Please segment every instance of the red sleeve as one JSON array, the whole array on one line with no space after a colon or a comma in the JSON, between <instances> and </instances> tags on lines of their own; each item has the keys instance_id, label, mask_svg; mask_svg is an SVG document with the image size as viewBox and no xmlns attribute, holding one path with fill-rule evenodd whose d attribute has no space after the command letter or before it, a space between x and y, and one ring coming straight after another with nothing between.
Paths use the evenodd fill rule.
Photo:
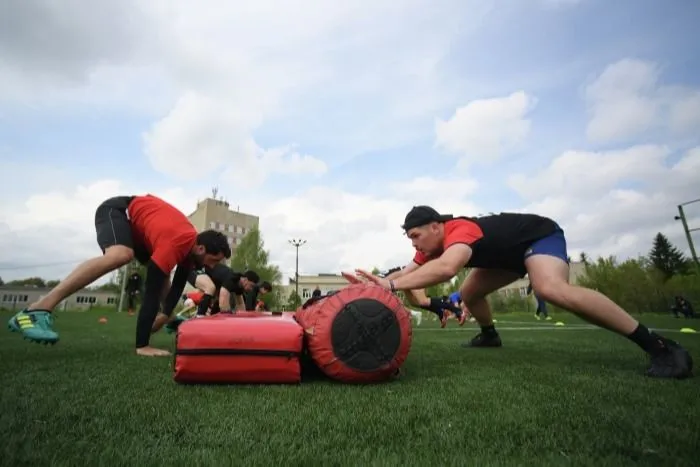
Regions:
<instances>
[{"instance_id":1,"label":"red sleeve","mask_svg":"<svg viewBox=\"0 0 700 467\"><path fill-rule=\"evenodd\" d=\"M193 235L178 239L173 239L171 242L161 241L151 256L151 260L163 271L169 275L174 268L179 264L185 265L189 264L189 255L197 237Z\"/></svg>"},{"instance_id":2,"label":"red sleeve","mask_svg":"<svg viewBox=\"0 0 700 467\"><path fill-rule=\"evenodd\" d=\"M443 249L444 250L455 244L464 244L471 245L475 242L483 238L483 233L480 227L475 223L467 221L462 221L453 225L445 235Z\"/></svg>"},{"instance_id":3,"label":"red sleeve","mask_svg":"<svg viewBox=\"0 0 700 467\"><path fill-rule=\"evenodd\" d=\"M416 253L413 259L414 262L419 265L422 265L428 261L428 260L427 256L423 253L419 251L416 251Z\"/></svg>"}]
</instances>

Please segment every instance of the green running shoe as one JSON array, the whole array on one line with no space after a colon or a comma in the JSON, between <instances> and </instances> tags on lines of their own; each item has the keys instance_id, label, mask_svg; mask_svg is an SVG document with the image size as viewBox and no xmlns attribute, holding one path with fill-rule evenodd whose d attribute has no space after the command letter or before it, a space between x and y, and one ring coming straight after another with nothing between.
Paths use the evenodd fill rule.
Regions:
<instances>
[{"instance_id":1,"label":"green running shoe","mask_svg":"<svg viewBox=\"0 0 700 467\"><path fill-rule=\"evenodd\" d=\"M181 324L189 318L186 318L186 317L178 315L170 322L165 326L166 333L171 334L177 332L177 330L180 325Z\"/></svg>"},{"instance_id":2,"label":"green running shoe","mask_svg":"<svg viewBox=\"0 0 700 467\"><path fill-rule=\"evenodd\" d=\"M52 314L45 310L31 310L33 311L22 310L13 316L8 323L8 328L13 332L18 332L22 334L24 339L27 339L33 342L45 344L54 344L59 341L59 336L52 328L54 318Z\"/></svg>"}]
</instances>

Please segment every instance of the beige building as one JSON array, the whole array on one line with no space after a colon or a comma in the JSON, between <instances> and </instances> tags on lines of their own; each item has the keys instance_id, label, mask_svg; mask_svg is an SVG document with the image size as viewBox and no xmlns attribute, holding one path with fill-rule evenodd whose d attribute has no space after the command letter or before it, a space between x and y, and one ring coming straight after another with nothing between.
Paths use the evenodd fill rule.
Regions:
<instances>
[{"instance_id":1,"label":"beige building","mask_svg":"<svg viewBox=\"0 0 700 467\"><path fill-rule=\"evenodd\" d=\"M337 290L348 285L348 281L339 274L322 273L317 275L299 275L299 294L302 301L311 297L313 292L316 288L320 289L323 295L330 291ZM283 293L283 297L288 298L296 288L294 277L290 277L288 285L279 286Z\"/></svg>"},{"instance_id":2,"label":"beige building","mask_svg":"<svg viewBox=\"0 0 700 467\"><path fill-rule=\"evenodd\" d=\"M329 291L336 290L348 285L348 281L338 274L320 274L316 275L299 275L299 294L303 301L311 297L314 290L318 287L324 295ZM498 290L498 292L508 295L516 293L522 297L526 297L527 288L529 284L529 280L527 276ZM583 262L574 262L572 261L570 265L570 283L575 284L580 276L584 274L585 268ZM283 293L283 297L287 298L295 289L295 285L294 278L290 276L288 285L279 286Z\"/></svg>"},{"instance_id":3,"label":"beige building","mask_svg":"<svg viewBox=\"0 0 700 467\"><path fill-rule=\"evenodd\" d=\"M77 310L86 311L96 306L103 307L117 307L119 296L119 292L97 291L87 290L83 289L68 297L59 304L56 309L60 311L68 310L73 311ZM49 293L52 288L42 287L0 286L0 309L15 311L19 311Z\"/></svg>"},{"instance_id":4,"label":"beige building","mask_svg":"<svg viewBox=\"0 0 700 467\"><path fill-rule=\"evenodd\" d=\"M209 229L213 229L223 233L227 236L233 252L240 243L243 237L248 231L254 227L259 227L259 217L251 214L242 213L236 208L235 210L231 209L229 202L221 198L217 198L218 191L215 187L212 191L212 196L198 202L197 207L188 217L191 223L194 225L198 232Z\"/></svg>"}]
</instances>

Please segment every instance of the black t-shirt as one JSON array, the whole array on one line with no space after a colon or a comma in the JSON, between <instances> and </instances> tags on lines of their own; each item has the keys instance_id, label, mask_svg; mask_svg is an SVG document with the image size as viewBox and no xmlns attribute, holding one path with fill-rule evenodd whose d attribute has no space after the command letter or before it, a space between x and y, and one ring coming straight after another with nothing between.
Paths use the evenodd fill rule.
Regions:
<instances>
[{"instance_id":1,"label":"black t-shirt","mask_svg":"<svg viewBox=\"0 0 700 467\"><path fill-rule=\"evenodd\" d=\"M215 296L216 298L212 303L212 312L218 312L219 308L219 302L218 298L220 290L223 287L231 294L230 301L231 308L235 307L235 295L244 295L244 291L240 284L241 274L233 271L231 268L222 264L217 264L214 268L204 267L193 271L189 274L188 281L192 286L195 286L197 276L201 274L205 274L210 277L216 288Z\"/></svg>"},{"instance_id":2,"label":"black t-shirt","mask_svg":"<svg viewBox=\"0 0 700 467\"><path fill-rule=\"evenodd\" d=\"M246 310L255 310L257 302L257 298L259 294L260 288L259 284L255 284L249 292L245 292L244 296L244 300L246 308Z\"/></svg>"},{"instance_id":3,"label":"black t-shirt","mask_svg":"<svg viewBox=\"0 0 700 467\"><path fill-rule=\"evenodd\" d=\"M216 288L217 293L222 286L232 294L242 295L244 291L240 284L241 274L235 272L228 267L222 264L217 264L214 268L205 267L192 271L188 277L188 281L194 288L197 276L201 274L205 274L210 277Z\"/></svg>"},{"instance_id":4,"label":"black t-shirt","mask_svg":"<svg viewBox=\"0 0 700 467\"><path fill-rule=\"evenodd\" d=\"M458 217L445 222L445 236L443 244L443 251L453 244L462 243L469 245L472 250L472 255L466 267L509 270L524 275L526 271L524 265L524 256L526 251L532 243L553 233L560 228L553 220L538 215L514 213L503 213L474 218L468 217ZM423 264L430 259L421 252L416 252L414 260L418 265Z\"/></svg>"}]
</instances>

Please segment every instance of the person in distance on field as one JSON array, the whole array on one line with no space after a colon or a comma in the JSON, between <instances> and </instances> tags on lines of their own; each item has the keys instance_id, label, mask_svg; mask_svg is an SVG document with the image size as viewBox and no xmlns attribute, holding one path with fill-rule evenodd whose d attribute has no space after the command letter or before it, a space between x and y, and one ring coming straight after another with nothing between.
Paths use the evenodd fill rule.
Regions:
<instances>
[{"instance_id":1,"label":"person in distance on field","mask_svg":"<svg viewBox=\"0 0 700 467\"><path fill-rule=\"evenodd\" d=\"M203 296L198 305L196 314L193 318L201 318L205 316L207 311L211 308L211 315L222 313L232 313L232 307L235 301L235 309L242 311L246 308L243 296L245 292L250 291L259 280L258 274L254 271L249 270L242 273L236 272L226 265L220 263L212 267L207 267L191 272L188 280L190 284L203 292ZM186 320L185 316L179 315L172 320L167 316L161 315L157 325L161 326L167 322L167 332L175 332L180 324Z\"/></svg>"},{"instance_id":2,"label":"person in distance on field","mask_svg":"<svg viewBox=\"0 0 700 467\"><path fill-rule=\"evenodd\" d=\"M442 215L430 206L415 206L409 212L402 227L416 250L413 260L403 269L386 278L381 278L363 270L355 271L361 276L389 290L409 290L438 284L452 278L464 267L473 268L459 289L462 299L481 327L481 332L465 346L478 347L501 347L501 339L494 326L486 296L528 274L534 292L546 301L576 314L592 323L626 337L643 349L649 355L651 363L646 372L647 376L665 378L684 378L692 376L693 361L689 353L676 342L648 329L611 300L599 292L569 283L569 263L564 232L556 222L548 218L532 214L506 213L481 217L455 217L451 215Z\"/></svg>"},{"instance_id":3,"label":"person in distance on field","mask_svg":"<svg viewBox=\"0 0 700 467\"><path fill-rule=\"evenodd\" d=\"M165 314L171 314L179 299L191 268L215 264L232 254L224 235L213 230L207 230L198 234L185 215L173 206L158 197L149 194L138 196L123 196L107 199L97 207L95 215L96 238L104 255L87 260L78 266L47 295L12 317L8 324L11 331L18 332L31 341L42 343L56 343L60 338L53 328L52 311L62 300L103 276L129 263L135 258L142 264L147 265L144 294L139 311L136 332L136 354L147 356L168 356L170 352L150 347L150 334L162 299ZM170 282L170 272L176 268L172 286Z\"/></svg>"}]
</instances>

